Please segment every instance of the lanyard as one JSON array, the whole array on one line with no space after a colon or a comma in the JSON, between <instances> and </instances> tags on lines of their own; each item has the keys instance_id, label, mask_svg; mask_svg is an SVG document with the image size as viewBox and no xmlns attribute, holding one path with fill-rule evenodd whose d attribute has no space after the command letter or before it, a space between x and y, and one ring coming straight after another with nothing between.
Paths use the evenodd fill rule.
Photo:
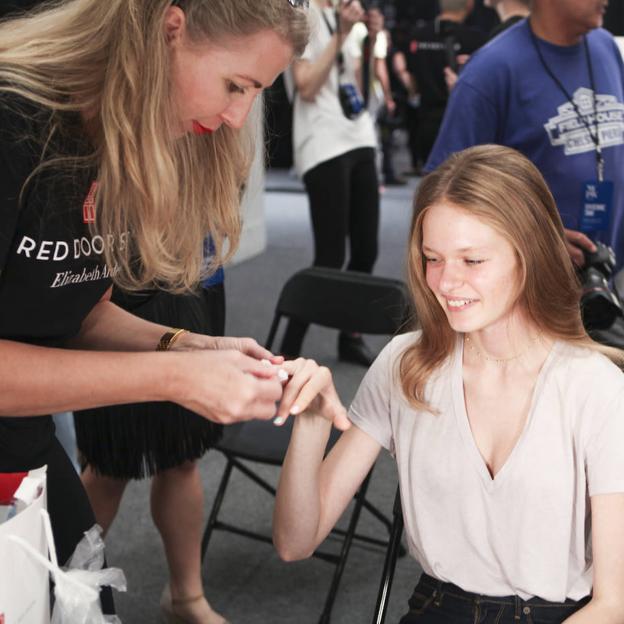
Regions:
<instances>
[{"instance_id":1,"label":"lanyard","mask_svg":"<svg viewBox=\"0 0 624 624\"><path fill-rule=\"evenodd\" d=\"M587 37L583 36L583 40L593 99L594 121L594 128L593 130L586 118L581 113L576 103L570 94L548 65L545 60L535 35L529 24L529 29L534 47L545 71L562 92L573 107L579 120L584 124L595 146L597 174L599 182L604 182L604 158L600 142L596 93L596 89L593 70Z\"/></svg>"}]
</instances>

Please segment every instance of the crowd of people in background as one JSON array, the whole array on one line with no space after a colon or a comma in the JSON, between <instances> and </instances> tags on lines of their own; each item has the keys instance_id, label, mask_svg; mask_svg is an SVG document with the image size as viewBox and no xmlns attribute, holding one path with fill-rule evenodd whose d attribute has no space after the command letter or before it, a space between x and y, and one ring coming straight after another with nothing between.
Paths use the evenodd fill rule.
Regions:
<instances>
[{"instance_id":1,"label":"crowd of people in background","mask_svg":"<svg viewBox=\"0 0 624 624\"><path fill-rule=\"evenodd\" d=\"M363 62L360 72L377 78L371 114L377 124L378 135L380 183L384 186L404 185L408 177L421 175L438 132L449 96L461 70L472 54L489 41L529 15L531 0L376 0L362 3L365 13L362 21L356 25L360 42L364 42L365 25L373 25L374 32L380 30L383 44L375 50L373 64L369 70ZM282 81L278 80L267 97L269 138L269 164L278 167L290 167L293 161L290 121L292 104L284 93ZM613 3L606 11L604 27L615 35L624 35L624 18L621 7ZM410 163L399 170L394 166L393 157L397 150L396 129L405 132ZM558 3L552 6L558 10Z\"/></svg>"}]
</instances>

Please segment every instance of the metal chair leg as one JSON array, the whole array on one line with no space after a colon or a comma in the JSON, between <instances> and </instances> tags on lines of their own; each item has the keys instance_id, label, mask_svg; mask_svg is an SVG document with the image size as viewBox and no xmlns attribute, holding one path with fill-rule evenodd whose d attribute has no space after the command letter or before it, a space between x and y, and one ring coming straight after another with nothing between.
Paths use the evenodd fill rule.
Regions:
<instances>
[{"instance_id":1,"label":"metal chair leg","mask_svg":"<svg viewBox=\"0 0 624 624\"><path fill-rule=\"evenodd\" d=\"M401 544L401 538L403 530L403 519L401 506L399 489L397 487L393 512L394 520L384 563L384 566L373 619L373 624L383 624L386 616L388 604L397 558L400 554Z\"/></svg>"},{"instance_id":2,"label":"metal chair leg","mask_svg":"<svg viewBox=\"0 0 624 624\"><path fill-rule=\"evenodd\" d=\"M201 561L203 561L213 529L217 521L217 517L224 498L225 491L227 487L232 470L233 464L228 458L218 490L215 496L214 502L203 534L201 546Z\"/></svg>"},{"instance_id":3,"label":"metal chair leg","mask_svg":"<svg viewBox=\"0 0 624 624\"><path fill-rule=\"evenodd\" d=\"M362 508L364 500L372 473L372 469L362 483L355 497L355 502L354 506L344 540L342 544L339 560L336 566L329 591L319 623L320 624L329 624L332 610L346 562L353 540L354 535Z\"/></svg>"}]
</instances>

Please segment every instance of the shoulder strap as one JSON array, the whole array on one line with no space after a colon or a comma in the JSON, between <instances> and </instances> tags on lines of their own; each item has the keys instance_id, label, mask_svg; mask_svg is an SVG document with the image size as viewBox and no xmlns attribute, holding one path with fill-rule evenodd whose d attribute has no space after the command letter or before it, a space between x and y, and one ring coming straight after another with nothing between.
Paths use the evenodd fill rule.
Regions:
<instances>
[{"instance_id":1,"label":"shoulder strap","mask_svg":"<svg viewBox=\"0 0 624 624\"><path fill-rule=\"evenodd\" d=\"M321 14L324 21L330 33L330 35L333 35L335 31L331 24L330 23L324 10L322 8L321 10Z\"/></svg>"},{"instance_id":2,"label":"shoulder strap","mask_svg":"<svg viewBox=\"0 0 624 624\"><path fill-rule=\"evenodd\" d=\"M344 71L344 59L343 54L341 49L339 49L336 56L336 60L339 72L341 75ZM335 30L330 23L324 10L321 10L321 14L324 21L329 31L330 35L334 36ZM336 14L336 18L338 22L338 17Z\"/></svg>"}]
</instances>

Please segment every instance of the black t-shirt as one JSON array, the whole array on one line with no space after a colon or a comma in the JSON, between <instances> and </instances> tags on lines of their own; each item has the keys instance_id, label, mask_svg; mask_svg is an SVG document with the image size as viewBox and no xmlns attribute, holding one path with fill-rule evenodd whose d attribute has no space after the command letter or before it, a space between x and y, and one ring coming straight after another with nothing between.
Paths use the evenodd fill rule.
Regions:
<instances>
[{"instance_id":1,"label":"black t-shirt","mask_svg":"<svg viewBox=\"0 0 624 624\"><path fill-rule=\"evenodd\" d=\"M444 76L444 68L450 65L449 55L456 55L471 54L484 44L487 38L480 31L456 22L444 20L436 20L412 31L405 51L408 70L416 79L421 97L421 104L423 108L431 108L444 109L448 100L449 95Z\"/></svg>"},{"instance_id":2,"label":"black t-shirt","mask_svg":"<svg viewBox=\"0 0 624 624\"><path fill-rule=\"evenodd\" d=\"M61 130L55 132L44 155L45 143L54 120L50 113L14 97L0 96L0 338L50 346L61 346L65 340L78 332L82 321L110 285L110 273L101 260L106 242L100 237L90 235L88 223L94 216L93 201L96 188L94 167L68 163L43 169L28 180L40 161L51 156L79 156L88 154L88 144L81 138L79 123L68 116Z\"/></svg>"},{"instance_id":3,"label":"black t-shirt","mask_svg":"<svg viewBox=\"0 0 624 624\"><path fill-rule=\"evenodd\" d=\"M489 34L489 40L494 38L512 26L526 18L517 14L516 16L508 17L508 19L502 22L492 29Z\"/></svg>"},{"instance_id":4,"label":"black t-shirt","mask_svg":"<svg viewBox=\"0 0 624 624\"><path fill-rule=\"evenodd\" d=\"M87 155L90 146L81 138L79 119L64 115L63 130L55 133L44 152L50 129L54 124L54 117L48 112L17 97L0 93L0 338L47 346L62 346L65 340L78 332L82 322L110 285L109 270L103 266L101 253L103 241L91 235L87 223L93 216L93 198L96 170L92 167L65 165L45 168L26 182L46 154L58 156ZM23 469L46 463L54 431L50 418L2 417L0 421L0 470Z\"/></svg>"}]
</instances>

